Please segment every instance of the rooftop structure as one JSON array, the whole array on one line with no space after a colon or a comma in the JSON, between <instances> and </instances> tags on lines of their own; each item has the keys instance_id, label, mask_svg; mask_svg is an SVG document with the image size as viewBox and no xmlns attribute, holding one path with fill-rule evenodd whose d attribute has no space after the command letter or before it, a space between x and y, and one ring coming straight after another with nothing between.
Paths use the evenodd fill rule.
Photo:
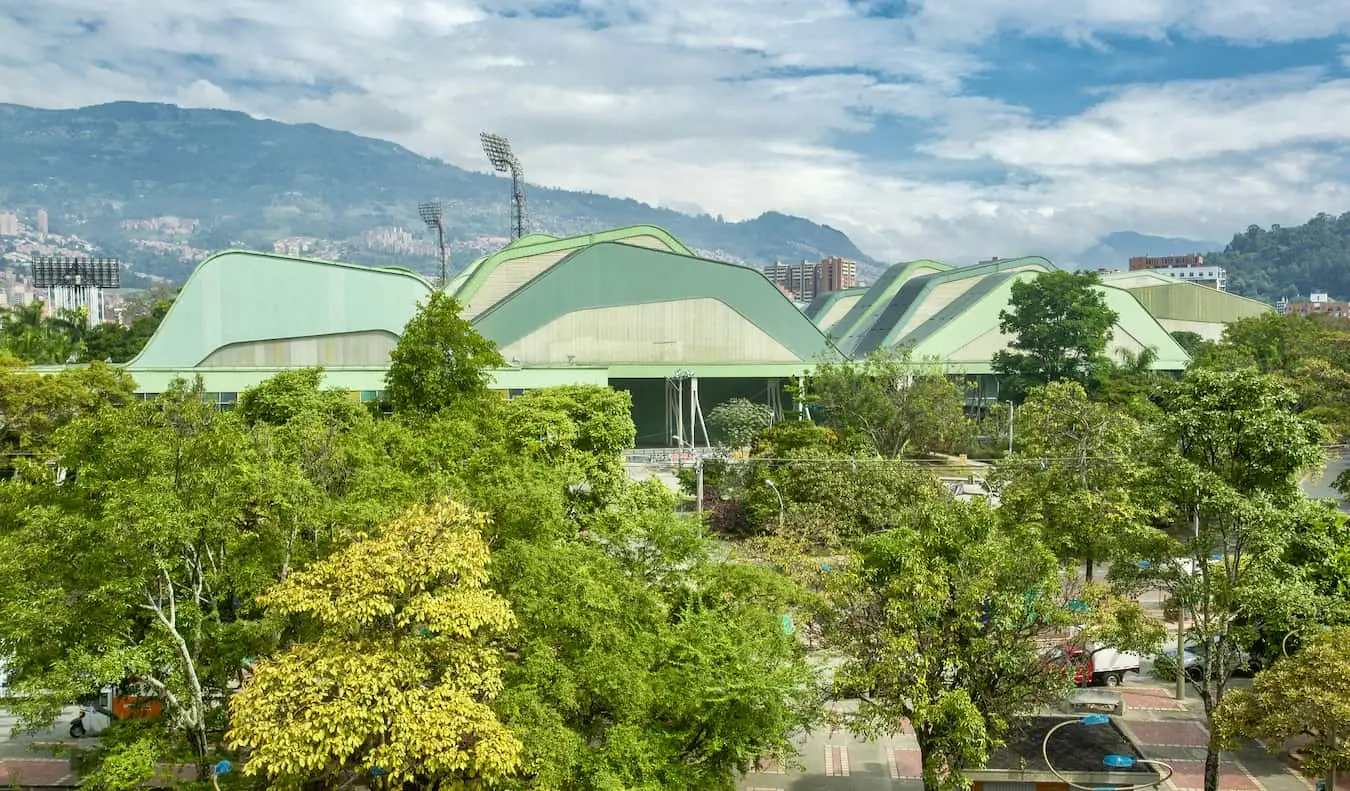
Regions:
<instances>
[{"instance_id":1,"label":"rooftop structure","mask_svg":"<svg viewBox=\"0 0 1350 791\"><path fill-rule=\"evenodd\" d=\"M497 344L511 365L494 373L493 387L512 392L566 383L607 384L631 391L643 444L669 445L674 425L693 427L701 410L735 397L752 398L780 412L793 407L788 384L808 374L818 360L859 358L881 348L911 347L919 357L935 359L951 373L992 380L991 356L1010 341L997 328L1013 284L1055 268L1043 257L1001 259L958 269L930 259L893 265L871 287L844 289L819 296L802 310L761 272L748 266L701 258L661 228L641 225L567 238L530 233L471 263L445 286L478 330ZM200 263L147 347L126 366L143 393L162 392L174 378L202 375L205 388L226 405L239 392L285 369L322 365L328 383L369 399L379 398L391 350L404 326L435 286L416 273L396 267L369 267L257 252L228 251ZM1189 361L1168 331L1198 327L1210 338L1227 322L1269 307L1145 271L1109 276L1099 288L1120 318L1113 330L1112 352L1154 348L1158 370L1181 370Z\"/></svg>"}]
</instances>

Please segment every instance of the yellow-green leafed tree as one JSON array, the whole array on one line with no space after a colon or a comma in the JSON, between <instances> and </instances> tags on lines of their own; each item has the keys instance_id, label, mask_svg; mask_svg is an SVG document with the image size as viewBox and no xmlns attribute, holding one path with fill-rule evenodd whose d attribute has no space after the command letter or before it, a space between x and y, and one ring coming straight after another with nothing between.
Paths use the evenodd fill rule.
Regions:
<instances>
[{"instance_id":1,"label":"yellow-green leafed tree","mask_svg":"<svg viewBox=\"0 0 1350 791\"><path fill-rule=\"evenodd\" d=\"M268 777L275 787L335 788L341 778L357 772L368 786L383 788L448 788L485 784L509 776L518 768L521 746L488 705L502 687L495 638L515 626L509 604L486 586L489 550L481 535L487 517L457 503L445 500L430 507L416 507L386 525L378 537L360 541L292 575L261 598L275 612L296 617L310 638L259 664L253 677L231 701L230 745L247 750L244 772Z\"/></svg>"}]
</instances>

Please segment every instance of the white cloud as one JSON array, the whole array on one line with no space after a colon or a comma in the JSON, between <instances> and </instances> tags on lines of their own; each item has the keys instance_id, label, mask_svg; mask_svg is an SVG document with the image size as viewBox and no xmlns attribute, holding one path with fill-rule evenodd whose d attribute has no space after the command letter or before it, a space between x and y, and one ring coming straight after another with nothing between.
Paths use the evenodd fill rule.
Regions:
<instances>
[{"instance_id":1,"label":"white cloud","mask_svg":"<svg viewBox=\"0 0 1350 791\"><path fill-rule=\"evenodd\" d=\"M985 68L979 44L1000 31L1025 31L1090 43L1105 32L1161 37L1197 33L1245 41L1282 41L1350 30L1350 2L1311 0L1290 6L1267 0L1085 0L924 0L907 20L866 19L848 0L581 0L581 17L531 18L530 4L547 9L553 0L497 0L484 9L467 0L292 0L283 4L246 0L186 4L172 0L47 0L27 6L23 26L0 11L0 101L67 107L125 98L227 107L285 121L310 122L385 137L462 166L483 170L476 133L488 128L511 136L533 182L620 195L740 218L777 208L843 228L874 255L890 258L945 257L960 261L1026 252L1062 256L1117 228L1221 239L1252 222L1295 222L1319 210L1350 208L1350 192L1333 174L1345 161L1319 147L1344 141L1350 126L1350 84L1305 70L1248 80L1130 86L1103 93L1097 105L1075 117L1048 122L995 97L970 94L964 86ZM865 158L838 147L839 134L865 132L888 115L935 130L921 157ZM993 185L950 175L988 166L1007 169L1013 178ZM79 23L97 21L97 32L85 33Z\"/></svg>"}]
</instances>

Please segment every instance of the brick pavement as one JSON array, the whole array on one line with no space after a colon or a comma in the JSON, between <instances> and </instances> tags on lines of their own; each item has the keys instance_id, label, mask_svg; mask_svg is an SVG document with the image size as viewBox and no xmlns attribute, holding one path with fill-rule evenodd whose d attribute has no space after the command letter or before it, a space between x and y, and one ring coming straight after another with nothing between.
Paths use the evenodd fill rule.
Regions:
<instances>
[{"instance_id":1,"label":"brick pavement","mask_svg":"<svg viewBox=\"0 0 1350 791\"><path fill-rule=\"evenodd\" d=\"M1219 786L1220 791L1265 791L1264 787L1237 761L1229 760L1221 763ZM1201 791L1204 786L1204 761L1168 761L1175 771L1169 783L1178 791Z\"/></svg>"},{"instance_id":2,"label":"brick pavement","mask_svg":"<svg viewBox=\"0 0 1350 791\"><path fill-rule=\"evenodd\" d=\"M1156 746L1205 748L1209 742L1209 735L1206 729L1197 722L1182 720L1131 721L1127 718L1124 724L1141 746Z\"/></svg>"},{"instance_id":3,"label":"brick pavement","mask_svg":"<svg viewBox=\"0 0 1350 791\"><path fill-rule=\"evenodd\" d=\"M69 760L64 759L32 759L6 758L0 760L0 783L11 787L30 786L73 787L77 781L71 769Z\"/></svg>"}]
</instances>

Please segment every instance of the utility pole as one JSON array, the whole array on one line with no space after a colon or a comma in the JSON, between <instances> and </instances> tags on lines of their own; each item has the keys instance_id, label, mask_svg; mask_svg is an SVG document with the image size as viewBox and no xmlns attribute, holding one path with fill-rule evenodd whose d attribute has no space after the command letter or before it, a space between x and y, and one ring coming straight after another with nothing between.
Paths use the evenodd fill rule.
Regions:
<instances>
[{"instance_id":1,"label":"utility pole","mask_svg":"<svg viewBox=\"0 0 1350 791\"><path fill-rule=\"evenodd\" d=\"M1179 702L1185 700L1186 694L1186 670L1184 666L1184 610L1181 599L1177 595L1177 660L1176 698ZM1200 525L1199 490L1197 493L1197 502L1193 510L1193 537L1198 547ZM1205 579L1208 580L1207 569L1194 569L1191 573L1198 571L1205 574ZM1208 585L1203 595L1208 596Z\"/></svg>"},{"instance_id":2,"label":"utility pole","mask_svg":"<svg viewBox=\"0 0 1350 791\"><path fill-rule=\"evenodd\" d=\"M1009 454L1013 453L1014 431L1014 422L1015 406L1013 401L1007 401L1010 409L1009 416L1009 437L1008 452Z\"/></svg>"},{"instance_id":3,"label":"utility pole","mask_svg":"<svg viewBox=\"0 0 1350 791\"><path fill-rule=\"evenodd\" d=\"M703 511L704 489L704 476L703 459L702 455L696 452L695 460L696 474L696 501L697 499L696 512L701 515Z\"/></svg>"}]
</instances>

